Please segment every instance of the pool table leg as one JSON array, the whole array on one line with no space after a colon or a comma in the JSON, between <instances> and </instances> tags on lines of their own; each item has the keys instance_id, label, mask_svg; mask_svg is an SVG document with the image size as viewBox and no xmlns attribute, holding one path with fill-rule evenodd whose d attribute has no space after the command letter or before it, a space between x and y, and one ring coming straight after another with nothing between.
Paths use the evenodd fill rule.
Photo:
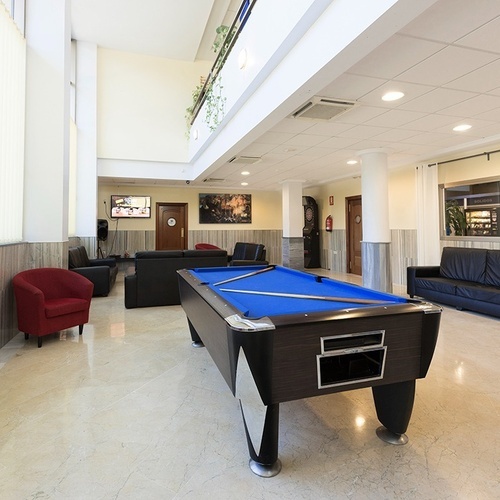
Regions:
<instances>
[{"instance_id":1,"label":"pool table leg","mask_svg":"<svg viewBox=\"0 0 500 500\"><path fill-rule=\"evenodd\" d=\"M188 318L188 323L191 337L192 341L192 346L195 347L204 347L204 343L203 342L199 336L196 330Z\"/></svg>"},{"instance_id":2,"label":"pool table leg","mask_svg":"<svg viewBox=\"0 0 500 500\"><path fill-rule=\"evenodd\" d=\"M278 474L281 469L281 463L278 457L279 418L279 403L273 404L266 407L266 411L259 453L257 454L253 445L245 418L242 404L240 399L240 406L242 414L250 457L249 464L251 470L257 475L263 477L272 477Z\"/></svg>"},{"instance_id":3,"label":"pool table leg","mask_svg":"<svg viewBox=\"0 0 500 500\"><path fill-rule=\"evenodd\" d=\"M378 437L383 440L391 444L402 445L408 443L408 438L405 433L409 423L413 407L415 392L415 380L372 387L373 395L378 419L383 424L376 431Z\"/></svg>"}]
</instances>

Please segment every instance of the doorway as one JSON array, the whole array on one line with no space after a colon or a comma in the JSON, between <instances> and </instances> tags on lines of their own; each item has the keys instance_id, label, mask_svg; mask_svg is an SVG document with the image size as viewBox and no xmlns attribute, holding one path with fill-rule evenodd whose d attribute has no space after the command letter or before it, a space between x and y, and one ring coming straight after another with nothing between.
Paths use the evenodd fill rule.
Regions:
<instances>
[{"instance_id":1,"label":"doorway","mask_svg":"<svg viewBox=\"0 0 500 500\"><path fill-rule=\"evenodd\" d=\"M362 271L361 243L363 238L362 229L362 200L361 195L358 196L346 197L346 220L347 266L347 272L362 276Z\"/></svg>"},{"instance_id":2,"label":"doorway","mask_svg":"<svg viewBox=\"0 0 500 500\"><path fill-rule=\"evenodd\" d=\"M187 212L188 210L187 203L161 203L156 203L156 250L182 250L187 249Z\"/></svg>"}]
</instances>

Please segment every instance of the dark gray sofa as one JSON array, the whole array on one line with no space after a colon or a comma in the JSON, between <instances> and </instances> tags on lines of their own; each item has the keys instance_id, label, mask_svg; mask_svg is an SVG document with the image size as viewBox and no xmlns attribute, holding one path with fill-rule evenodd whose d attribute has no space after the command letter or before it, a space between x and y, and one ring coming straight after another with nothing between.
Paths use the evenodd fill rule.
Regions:
<instances>
[{"instance_id":1,"label":"dark gray sofa","mask_svg":"<svg viewBox=\"0 0 500 500\"><path fill-rule=\"evenodd\" d=\"M440 266L410 266L407 270L407 292L411 297L418 296L436 302L454 306L459 309L465 309L500 317L500 250L446 247L442 251Z\"/></svg>"},{"instance_id":2,"label":"dark gray sofa","mask_svg":"<svg viewBox=\"0 0 500 500\"><path fill-rule=\"evenodd\" d=\"M135 266L132 273L125 276L125 308L131 308L170 305L179 305L180 301L178 283L177 270L186 268L209 267L227 267L227 252L223 250L173 250L171 251L147 251L137 252L135 256Z\"/></svg>"},{"instance_id":3,"label":"dark gray sofa","mask_svg":"<svg viewBox=\"0 0 500 500\"><path fill-rule=\"evenodd\" d=\"M70 270L82 275L94 283L94 287L93 296L107 296L113 287L115 283L118 272L115 258L90 259L84 246L69 247L68 265Z\"/></svg>"}]
</instances>

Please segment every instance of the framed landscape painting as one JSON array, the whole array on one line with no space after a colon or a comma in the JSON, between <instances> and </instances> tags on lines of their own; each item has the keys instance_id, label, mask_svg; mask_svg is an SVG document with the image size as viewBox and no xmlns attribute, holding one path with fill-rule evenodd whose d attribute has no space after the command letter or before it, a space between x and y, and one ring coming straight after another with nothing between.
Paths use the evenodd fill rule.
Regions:
<instances>
[{"instance_id":1,"label":"framed landscape painting","mask_svg":"<svg viewBox=\"0 0 500 500\"><path fill-rule=\"evenodd\" d=\"M199 223L213 223L217 224L238 223L252 223L251 194L199 194Z\"/></svg>"}]
</instances>

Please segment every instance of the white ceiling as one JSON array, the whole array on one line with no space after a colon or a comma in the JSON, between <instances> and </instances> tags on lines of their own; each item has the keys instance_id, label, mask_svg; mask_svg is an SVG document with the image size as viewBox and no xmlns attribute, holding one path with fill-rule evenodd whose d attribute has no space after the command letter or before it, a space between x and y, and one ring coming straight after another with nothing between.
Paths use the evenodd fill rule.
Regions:
<instances>
[{"instance_id":1,"label":"white ceiling","mask_svg":"<svg viewBox=\"0 0 500 500\"><path fill-rule=\"evenodd\" d=\"M219 186L238 187L242 181L241 170L249 170L248 189L281 189L280 182L287 179L307 179L306 186L312 186L340 178L359 175L360 167L345 164L361 150L382 146L389 151L389 168L457 156L466 151L487 151L489 146L500 144L500 0L440 0L427 11L318 93L323 96L356 101L359 105L344 114L329 121L286 118L238 154L245 156L260 156L262 161L253 165L227 164L210 173L210 177L225 179ZM225 0L195 0L180 2L173 0L72 0L73 14L73 36L78 39L92 40L105 47L153 54L176 59L194 60L210 48L214 37L203 36L208 22L207 33L213 33L230 7L236 10L240 2ZM402 90L406 96L398 102L386 103L380 99L386 90ZM453 132L452 127L465 122L473 126L470 130L461 133ZM192 182L192 186L208 186L203 177ZM185 33L177 28L191 28ZM191 5L195 1L196 16ZM145 184L139 178L134 183ZM166 180L155 184L169 184Z\"/></svg>"},{"instance_id":2,"label":"white ceiling","mask_svg":"<svg viewBox=\"0 0 500 500\"><path fill-rule=\"evenodd\" d=\"M71 0L72 39L96 43L99 47L186 61L193 61L196 59L211 60L215 57L211 49L216 28L220 25L235 17L239 4L239 0Z\"/></svg>"}]
</instances>

